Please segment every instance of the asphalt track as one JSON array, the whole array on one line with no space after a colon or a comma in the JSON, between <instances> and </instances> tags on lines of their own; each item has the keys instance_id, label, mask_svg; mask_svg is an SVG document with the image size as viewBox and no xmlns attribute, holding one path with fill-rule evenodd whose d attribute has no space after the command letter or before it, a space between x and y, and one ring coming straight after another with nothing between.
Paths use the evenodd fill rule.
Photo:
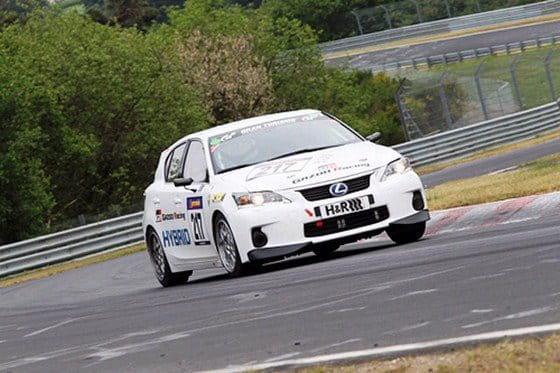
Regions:
<instances>
[{"instance_id":1,"label":"asphalt track","mask_svg":"<svg viewBox=\"0 0 560 373\"><path fill-rule=\"evenodd\" d=\"M368 241L347 246L327 261L308 255L266 266L258 273L238 279L228 279L220 270L196 273L190 284L169 289L160 289L153 276L146 254L140 253L0 290L0 371L33 372L83 371L154 372L192 371L225 368L242 364L300 358L322 354L469 335L506 329L560 322L560 196L555 195L549 213L531 220L504 222L501 216L488 216L487 211L506 211L502 208L486 207L485 224L471 228L459 223L460 229L441 230L416 243L397 247L387 241ZM513 213L532 198L505 204Z\"/></svg>"},{"instance_id":2,"label":"asphalt track","mask_svg":"<svg viewBox=\"0 0 560 373\"><path fill-rule=\"evenodd\" d=\"M479 176L501 171L550 155L560 153L560 137L553 140L532 146L483 158L473 161L446 168L439 171L420 176L426 188L432 187L446 182Z\"/></svg>"},{"instance_id":3,"label":"asphalt track","mask_svg":"<svg viewBox=\"0 0 560 373\"><path fill-rule=\"evenodd\" d=\"M362 53L349 57L343 57L328 59L329 63L340 64L349 63L349 67L360 68L366 68L369 66L421 57L426 57L472 49L493 46L551 36L560 34L560 21L552 21L554 22L543 23L485 32L450 39L431 41L418 44L408 45L369 52Z\"/></svg>"}]
</instances>

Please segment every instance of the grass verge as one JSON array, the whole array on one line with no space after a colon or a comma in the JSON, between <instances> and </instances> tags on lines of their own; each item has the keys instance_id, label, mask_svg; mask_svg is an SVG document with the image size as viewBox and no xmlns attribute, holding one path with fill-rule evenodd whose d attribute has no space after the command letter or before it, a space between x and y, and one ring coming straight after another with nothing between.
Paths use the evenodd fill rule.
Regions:
<instances>
[{"instance_id":1,"label":"grass verge","mask_svg":"<svg viewBox=\"0 0 560 373\"><path fill-rule=\"evenodd\" d=\"M446 183L427 190L428 203L431 210L437 210L489 202L530 195L547 193L560 190L560 154L551 155L523 165L516 170L497 174L492 174Z\"/></svg>"},{"instance_id":2,"label":"grass verge","mask_svg":"<svg viewBox=\"0 0 560 373\"><path fill-rule=\"evenodd\" d=\"M142 251L145 249L145 245L142 244L116 251L89 257L68 262L65 262L47 267L29 271L9 276L0 280L0 288L15 285L24 282L43 278L74 269L109 260Z\"/></svg>"},{"instance_id":3,"label":"grass verge","mask_svg":"<svg viewBox=\"0 0 560 373\"><path fill-rule=\"evenodd\" d=\"M471 156L437 164L423 167L417 169L416 172L421 175L442 170L448 167L454 166L465 163L495 155L504 153L539 144L559 138L560 138L560 130L555 130L555 131L537 135L537 136L531 139L515 143L505 145L489 149L475 154Z\"/></svg>"},{"instance_id":4,"label":"grass verge","mask_svg":"<svg viewBox=\"0 0 560 373\"><path fill-rule=\"evenodd\" d=\"M319 367L299 370L300 373L320 373L381 372L391 373L430 372L446 373L459 372L478 372L482 373L505 372L560 372L560 333L545 337L520 340L509 340L494 344L482 345L475 347L446 352L398 358L390 360L383 360L345 366L337 366Z\"/></svg>"},{"instance_id":5,"label":"grass verge","mask_svg":"<svg viewBox=\"0 0 560 373\"><path fill-rule=\"evenodd\" d=\"M510 22L497 25L480 27L449 33L432 35L424 37L411 38L402 40L395 42L379 45L344 51L323 55L323 59L326 60L343 57L349 57L360 54L403 46L411 45L440 40L452 39L479 33L482 33L509 28L525 26L533 24L551 22L560 19L560 14L552 14L550 15L518 21Z\"/></svg>"}]
</instances>

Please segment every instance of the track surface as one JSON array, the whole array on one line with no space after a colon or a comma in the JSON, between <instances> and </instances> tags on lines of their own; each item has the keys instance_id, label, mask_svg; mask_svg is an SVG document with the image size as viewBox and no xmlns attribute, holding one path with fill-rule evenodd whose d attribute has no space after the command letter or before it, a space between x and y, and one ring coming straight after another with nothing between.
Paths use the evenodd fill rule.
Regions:
<instances>
[{"instance_id":1,"label":"track surface","mask_svg":"<svg viewBox=\"0 0 560 373\"><path fill-rule=\"evenodd\" d=\"M420 176L426 187L432 187L446 182L483 175L507 169L519 165L550 155L560 153L560 138L558 138L547 142L524 148L500 154L495 155L455 166L449 167L439 171Z\"/></svg>"},{"instance_id":2,"label":"track surface","mask_svg":"<svg viewBox=\"0 0 560 373\"><path fill-rule=\"evenodd\" d=\"M524 26L502 30L491 31L478 34L474 34L456 38L427 42L418 44L367 52L349 57L343 57L330 59L328 63L344 63L349 62L350 67L361 68L366 68L369 66L421 57L426 57L461 51L510 43L557 35L559 34L560 26L560 21L556 21L546 23Z\"/></svg>"},{"instance_id":3,"label":"track surface","mask_svg":"<svg viewBox=\"0 0 560 373\"><path fill-rule=\"evenodd\" d=\"M437 234L417 243L398 247L386 241L347 245L330 260L322 261L311 255L267 266L259 273L239 279L228 279L219 271L198 273L189 285L163 290L155 283L146 254L142 253L86 267L48 278L0 290L0 370L29 371L190 371L219 368L251 362L260 362L466 335L490 331L560 322L560 215L553 211L551 216L530 221Z\"/></svg>"}]
</instances>

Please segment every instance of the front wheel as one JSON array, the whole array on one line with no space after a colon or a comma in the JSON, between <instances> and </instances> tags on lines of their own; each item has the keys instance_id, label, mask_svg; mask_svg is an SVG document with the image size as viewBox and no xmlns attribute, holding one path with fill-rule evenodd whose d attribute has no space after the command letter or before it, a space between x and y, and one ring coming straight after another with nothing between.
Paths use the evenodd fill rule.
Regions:
<instances>
[{"instance_id":1,"label":"front wheel","mask_svg":"<svg viewBox=\"0 0 560 373\"><path fill-rule=\"evenodd\" d=\"M232 230L225 218L220 215L215 219L213 233L214 231L214 237L218 253L223 266L231 277L240 277L243 273L244 267L241 261L235 240Z\"/></svg>"},{"instance_id":2,"label":"front wheel","mask_svg":"<svg viewBox=\"0 0 560 373\"><path fill-rule=\"evenodd\" d=\"M426 222L422 222L414 224L400 225L390 226L386 231L389 237L397 244L404 244L413 242L418 240L424 235L426 227Z\"/></svg>"},{"instance_id":3,"label":"front wheel","mask_svg":"<svg viewBox=\"0 0 560 373\"><path fill-rule=\"evenodd\" d=\"M192 271L187 271L175 273L172 272L164 252L163 247L157 233L151 229L148 235L148 245L147 249L153 266L155 275L157 279L163 287L168 287L186 283L192 274Z\"/></svg>"}]
</instances>

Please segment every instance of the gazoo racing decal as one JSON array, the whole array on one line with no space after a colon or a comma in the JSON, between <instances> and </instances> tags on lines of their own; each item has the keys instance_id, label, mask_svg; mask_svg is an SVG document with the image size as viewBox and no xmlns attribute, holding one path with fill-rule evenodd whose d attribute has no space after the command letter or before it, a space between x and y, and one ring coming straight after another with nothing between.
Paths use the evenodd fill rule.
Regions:
<instances>
[{"instance_id":1,"label":"gazoo racing decal","mask_svg":"<svg viewBox=\"0 0 560 373\"><path fill-rule=\"evenodd\" d=\"M156 216L155 221L159 223L161 222L177 220L186 220L186 214L182 213L175 212L167 214L162 211L161 209L157 209L156 212Z\"/></svg>"},{"instance_id":2,"label":"gazoo racing decal","mask_svg":"<svg viewBox=\"0 0 560 373\"><path fill-rule=\"evenodd\" d=\"M195 210L202 209L203 207L203 198L201 197L191 197L187 198L187 210Z\"/></svg>"},{"instance_id":3,"label":"gazoo racing decal","mask_svg":"<svg viewBox=\"0 0 560 373\"><path fill-rule=\"evenodd\" d=\"M335 163L325 165L318 167L317 171L308 175L303 176L291 179L292 184L296 184L318 177L343 170L347 170L359 168L369 168L370 164L366 162L364 163L360 163L344 166L340 166Z\"/></svg>"},{"instance_id":4,"label":"gazoo racing decal","mask_svg":"<svg viewBox=\"0 0 560 373\"><path fill-rule=\"evenodd\" d=\"M213 152L223 143L237 137L242 136L257 131L270 128L313 120L320 118L327 118L323 113L312 113L310 114L302 115L278 120L274 121L261 123L234 131L226 133L210 138L209 141L210 151Z\"/></svg>"},{"instance_id":5,"label":"gazoo racing decal","mask_svg":"<svg viewBox=\"0 0 560 373\"><path fill-rule=\"evenodd\" d=\"M162 231L162 239L164 247L175 247L188 246L191 244L191 240L188 229L178 229L176 230L168 230Z\"/></svg>"},{"instance_id":6,"label":"gazoo racing decal","mask_svg":"<svg viewBox=\"0 0 560 373\"><path fill-rule=\"evenodd\" d=\"M312 158L303 158L294 160L270 163L265 165L257 166L251 170L247 176L246 181L248 181L262 177L274 175L294 172L298 172L302 170Z\"/></svg>"}]
</instances>

